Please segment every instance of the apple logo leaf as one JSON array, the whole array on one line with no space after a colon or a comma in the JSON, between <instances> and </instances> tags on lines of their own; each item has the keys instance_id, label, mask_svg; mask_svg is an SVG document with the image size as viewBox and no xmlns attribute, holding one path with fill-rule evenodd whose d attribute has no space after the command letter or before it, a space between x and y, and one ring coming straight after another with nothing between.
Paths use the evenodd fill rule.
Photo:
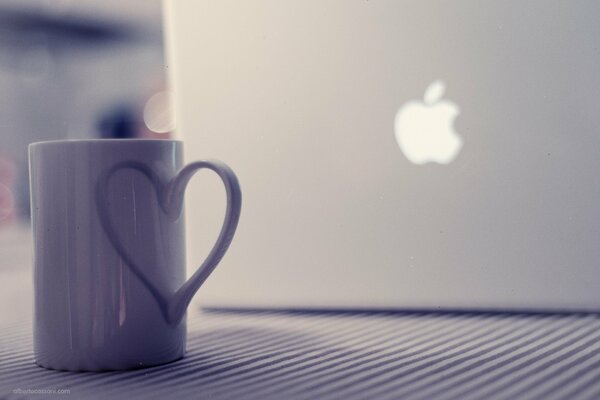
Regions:
<instances>
[{"instance_id":1,"label":"apple logo leaf","mask_svg":"<svg viewBox=\"0 0 600 400\"><path fill-rule=\"evenodd\" d=\"M445 85L441 80L437 80L433 82L426 88L424 96L424 102L429 105L431 105L435 103L441 99L445 91Z\"/></svg>"}]
</instances>

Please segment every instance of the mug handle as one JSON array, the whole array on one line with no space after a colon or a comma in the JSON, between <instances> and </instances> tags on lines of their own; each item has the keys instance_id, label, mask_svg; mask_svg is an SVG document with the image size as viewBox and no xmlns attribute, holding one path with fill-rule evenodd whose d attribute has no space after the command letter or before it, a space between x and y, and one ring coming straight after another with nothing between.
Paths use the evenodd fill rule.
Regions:
<instances>
[{"instance_id":1,"label":"mug handle","mask_svg":"<svg viewBox=\"0 0 600 400\"><path fill-rule=\"evenodd\" d=\"M227 203L223 225L216 241L207 257L196 271L172 296L169 300L167 314L171 323L178 323L183 317L190 302L195 294L214 270L230 246L238 224L241 210L241 191L238 180L232 169L222 162L215 160L205 160L190 163L183 168L168 185L164 193L164 199L165 212L173 216L178 216L181 212L185 191L188 183L195 173L202 169L209 169L216 173L221 179L225 187Z\"/></svg>"}]
</instances>

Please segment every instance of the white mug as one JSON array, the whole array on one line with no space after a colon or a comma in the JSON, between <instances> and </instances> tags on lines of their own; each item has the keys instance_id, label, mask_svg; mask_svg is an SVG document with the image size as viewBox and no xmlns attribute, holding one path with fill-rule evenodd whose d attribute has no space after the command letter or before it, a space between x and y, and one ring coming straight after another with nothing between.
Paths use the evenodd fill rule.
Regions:
<instances>
[{"instance_id":1,"label":"white mug","mask_svg":"<svg viewBox=\"0 0 600 400\"><path fill-rule=\"evenodd\" d=\"M241 193L236 176L230 168L218 161L197 161L182 167L183 143L171 140L105 139L41 142L29 146L32 219L34 242L34 286L35 292L34 349L36 364L47 368L76 371L122 370L158 365L183 358L186 342L185 311L192 298L226 252L236 230L241 208ZM227 205L223 227L211 252L196 272L186 282L183 200L186 185L195 172L204 168L217 172L225 185Z\"/></svg>"}]
</instances>

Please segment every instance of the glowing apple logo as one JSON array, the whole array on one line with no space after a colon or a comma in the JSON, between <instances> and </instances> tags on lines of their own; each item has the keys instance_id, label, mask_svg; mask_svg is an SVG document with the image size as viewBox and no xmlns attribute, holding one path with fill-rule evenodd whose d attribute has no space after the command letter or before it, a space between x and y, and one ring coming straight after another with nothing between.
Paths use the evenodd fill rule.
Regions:
<instances>
[{"instance_id":1,"label":"glowing apple logo","mask_svg":"<svg viewBox=\"0 0 600 400\"><path fill-rule=\"evenodd\" d=\"M452 162L462 148L463 143L462 139L454 130L453 123L455 117L460 113L457 105L449 101L441 100L445 90L444 82L438 80L431 83L427 88L424 95L424 102L416 101L410 101L404 104L397 112L394 124L396 139L401 150L410 162L417 164L424 164L430 162L445 164Z\"/></svg>"}]
</instances>

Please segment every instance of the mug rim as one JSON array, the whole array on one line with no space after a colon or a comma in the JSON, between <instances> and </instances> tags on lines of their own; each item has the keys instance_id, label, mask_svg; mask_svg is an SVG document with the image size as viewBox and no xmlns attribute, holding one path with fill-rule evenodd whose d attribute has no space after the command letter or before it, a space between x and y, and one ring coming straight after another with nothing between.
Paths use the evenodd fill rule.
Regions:
<instances>
[{"instance_id":1,"label":"mug rim","mask_svg":"<svg viewBox=\"0 0 600 400\"><path fill-rule=\"evenodd\" d=\"M43 145L73 144L94 143L131 143L135 142L146 143L158 142L173 143L183 143L183 141L178 139L170 139L148 138L125 138L121 139L115 138L91 138L89 139L63 139L43 141L34 142L29 144L28 147L35 147Z\"/></svg>"}]
</instances>

